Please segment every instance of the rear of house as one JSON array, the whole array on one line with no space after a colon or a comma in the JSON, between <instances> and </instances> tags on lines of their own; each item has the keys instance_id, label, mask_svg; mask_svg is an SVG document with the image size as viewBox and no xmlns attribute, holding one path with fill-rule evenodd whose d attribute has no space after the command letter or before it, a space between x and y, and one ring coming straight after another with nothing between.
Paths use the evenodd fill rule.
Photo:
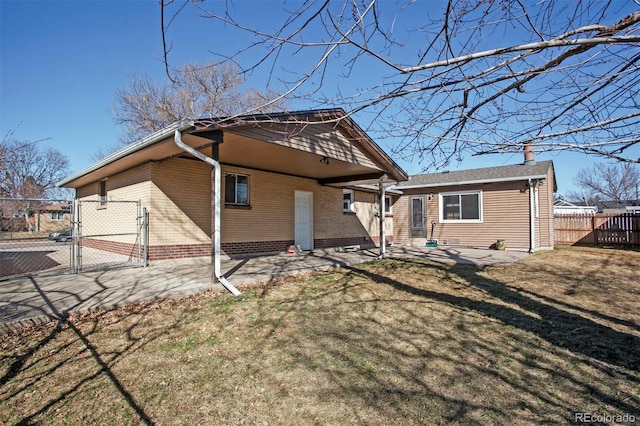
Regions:
<instances>
[{"instance_id":1,"label":"rear of house","mask_svg":"<svg viewBox=\"0 0 640 426\"><path fill-rule=\"evenodd\" d=\"M437 240L438 245L464 246L486 248L495 248L497 240L504 240L508 249L532 251L553 248L554 241L553 228L553 194L556 190L553 164L550 160L525 164L421 175L414 176L397 187L404 193L394 206L394 237L396 242L403 244L425 245L428 240Z\"/></svg>"},{"instance_id":2,"label":"rear of house","mask_svg":"<svg viewBox=\"0 0 640 426\"><path fill-rule=\"evenodd\" d=\"M221 250L229 255L286 251L293 244L307 250L346 246L371 247L379 241L379 184L406 181L407 175L341 110L323 110L241 118L223 126L188 122L164 129L63 181L60 185L75 188L78 200L96 200L92 213L94 226L115 228L119 225L110 220L110 200L139 200L148 213L148 256L149 260L211 255L213 198L211 166L180 150L173 142L175 130L184 132L184 141L193 148L221 163ZM114 250L114 238L107 240L86 242L94 247ZM393 223L387 225L388 240L393 239ZM122 240L121 252L127 252L128 244ZM387 200L394 202L393 194ZM100 234L99 229L89 233Z\"/></svg>"}]
</instances>

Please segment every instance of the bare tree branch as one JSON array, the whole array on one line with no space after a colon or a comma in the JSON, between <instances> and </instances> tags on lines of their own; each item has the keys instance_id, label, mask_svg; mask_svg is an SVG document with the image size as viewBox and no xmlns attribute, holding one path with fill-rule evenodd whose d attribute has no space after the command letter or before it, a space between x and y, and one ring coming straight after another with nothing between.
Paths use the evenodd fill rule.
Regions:
<instances>
[{"instance_id":1,"label":"bare tree branch","mask_svg":"<svg viewBox=\"0 0 640 426\"><path fill-rule=\"evenodd\" d=\"M128 86L115 92L116 104L112 112L113 118L116 123L124 126L125 132L121 139L122 144L127 144L137 140L176 121L212 117L227 117L248 110L263 112L270 110L263 105L272 105L280 109L285 107L284 102L274 101L277 97L273 91L252 89L242 90L243 79L239 74L237 68L230 64L215 65L210 63L205 65L187 64L171 73L174 75L173 83L152 81L148 76L132 75ZM99 150L94 154L94 158L100 158L118 148L117 146Z\"/></svg>"},{"instance_id":2,"label":"bare tree branch","mask_svg":"<svg viewBox=\"0 0 640 426\"><path fill-rule=\"evenodd\" d=\"M570 194L572 198L583 199L589 200L592 204L597 201L611 201L622 204L633 201L637 201L638 188L640 185L640 170L637 165L626 163L617 164L605 163L599 163L589 167L580 169L574 179L574 182L579 189L579 192Z\"/></svg>"},{"instance_id":3,"label":"bare tree branch","mask_svg":"<svg viewBox=\"0 0 640 426\"><path fill-rule=\"evenodd\" d=\"M440 166L464 156L518 151L525 144L534 144L537 151L574 151L632 163L640 162L640 122L637 115L640 105L640 10L633 2L553 0L531 3L516 0L451 0L425 3L406 0L406 3L309 0L291 10L283 10L281 20L266 20L259 25L247 24L242 12L222 3L189 3L213 25L236 33L239 46L211 49L225 63L239 64L245 74L269 75L267 80L283 88L261 105L287 100L312 107L338 106L355 116L375 138L388 141L396 157L423 163L423 167ZM182 7L168 4L176 18ZM172 34L164 28L164 47ZM236 115L256 112L253 107Z\"/></svg>"}]
</instances>

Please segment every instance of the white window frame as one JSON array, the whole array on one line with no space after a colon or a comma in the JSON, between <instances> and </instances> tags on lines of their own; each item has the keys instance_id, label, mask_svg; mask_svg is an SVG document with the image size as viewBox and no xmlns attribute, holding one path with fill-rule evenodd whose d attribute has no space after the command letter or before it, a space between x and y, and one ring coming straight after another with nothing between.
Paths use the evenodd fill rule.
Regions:
<instances>
[{"instance_id":1,"label":"white window frame","mask_svg":"<svg viewBox=\"0 0 640 426\"><path fill-rule=\"evenodd\" d=\"M343 197L342 202L343 212L354 212L354 206L355 200L354 191L350 189L343 189ZM349 203L348 208L345 208L345 201L348 201L345 199L345 195L349 195Z\"/></svg>"},{"instance_id":2,"label":"white window frame","mask_svg":"<svg viewBox=\"0 0 640 426\"><path fill-rule=\"evenodd\" d=\"M107 179L102 179L104 180L99 181L99 201L98 208L106 208L107 204L108 194L107 183Z\"/></svg>"},{"instance_id":3,"label":"white window frame","mask_svg":"<svg viewBox=\"0 0 640 426\"><path fill-rule=\"evenodd\" d=\"M51 212L51 221L60 221L64 220L65 211L56 211L55 212Z\"/></svg>"},{"instance_id":4,"label":"white window frame","mask_svg":"<svg viewBox=\"0 0 640 426\"><path fill-rule=\"evenodd\" d=\"M237 173L225 173L225 179L224 183L225 187L225 195L224 202L226 205L239 206L250 206L250 192L249 175ZM242 203L237 202L237 193L238 177L242 177L246 178L247 190L247 198L246 203L242 202ZM227 202L226 183L228 178L234 178L234 202Z\"/></svg>"},{"instance_id":5,"label":"white window frame","mask_svg":"<svg viewBox=\"0 0 640 426\"><path fill-rule=\"evenodd\" d=\"M439 221L441 223L483 223L483 195L482 190L472 190L468 191L455 191L439 193L439 207L438 205ZM443 197L448 196L459 195L457 196L466 195L470 195L473 194L478 194L478 199L479 219L445 219L443 212L444 206Z\"/></svg>"}]
</instances>

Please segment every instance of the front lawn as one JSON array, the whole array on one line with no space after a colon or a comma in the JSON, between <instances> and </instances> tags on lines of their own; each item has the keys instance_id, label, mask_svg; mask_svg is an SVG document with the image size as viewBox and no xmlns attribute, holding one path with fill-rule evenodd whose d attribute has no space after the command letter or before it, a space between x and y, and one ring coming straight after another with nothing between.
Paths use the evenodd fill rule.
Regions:
<instances>
[{"instance_id":1,"label":"front lawn","mask_svg":"<svg viewBox=\"0 0 640 426\"><path fill-rule=\"evenodd\" d=\"M579 248L563 248L550 252L540 252L514 265L480 268L467 265L445 265L421 260L385 260L253 287L239 297L210 293L135 306L104 313L78 316L2 338L0 366L0 424L332 424L384 425L439 424L548 424L573 422L585 413L606 420L633 416L640 422L640 252Z\"/></svg>"}]
</instances>

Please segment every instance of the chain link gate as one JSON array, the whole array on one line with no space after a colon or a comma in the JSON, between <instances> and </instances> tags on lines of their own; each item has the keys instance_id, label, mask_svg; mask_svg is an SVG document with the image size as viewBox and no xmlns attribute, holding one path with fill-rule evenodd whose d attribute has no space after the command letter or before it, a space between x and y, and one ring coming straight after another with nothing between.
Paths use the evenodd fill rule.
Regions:
<instances>
[{"instance_id":1,"label":"chain link gate","mask_svg":"<svg viewBox=\"0 0 640 426\"><path fill-rule=\"evenodd\" d=\"M146 209L142 209L140 201L77 200L76 216L73 241L72 269L77 272L106 269L123 266L146 266L147 251L146 240L147 218Z\"/></svg>"},{"instance_id":2,"label":"chain link gate","mask_svg":"<svg viewBox=\"0 0 640 426\"><path fill-rule=\"evenodd\" d=\"M55 200L7 198L0 198L0 280L17 277L33 275L39 276L107 269L128 266L146 266L147 252L147 214L139 201Z\"/></svg>"}]
</instances>

